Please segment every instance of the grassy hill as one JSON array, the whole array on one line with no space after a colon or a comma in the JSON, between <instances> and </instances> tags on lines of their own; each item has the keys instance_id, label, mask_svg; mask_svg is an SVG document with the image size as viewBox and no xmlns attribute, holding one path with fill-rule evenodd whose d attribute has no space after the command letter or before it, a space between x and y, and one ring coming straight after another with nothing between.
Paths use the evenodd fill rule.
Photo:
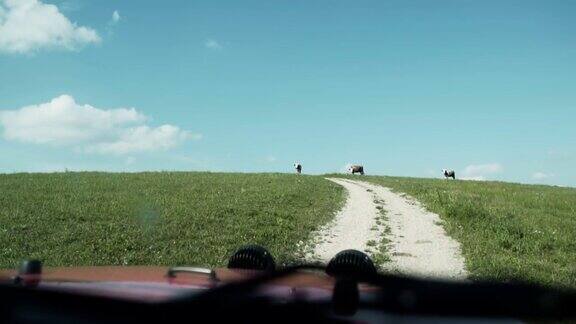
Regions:
<instances>
[{"instance_id":1,"label":"grassy hill","mask_svg":"<svg viewBox=\"0 0 576 324\"><path fill-rule=\"evenodd\" d=\"M507 281L517 279L550 285L576 287L576 189L534 185L526 185L498 182L448 181L440 179L426 179L372 176L360 177L354 175L353 179L360 179L389 187L398 192L405 193L417 199L430 210L440 215L444 223L444 227L450 235L461 243L468 269L474 278Z\"/></svg>"},{"instance_id":2,"label":"grassy hill","mask_svg":"<svg viewBox=\"0 0 576 324\"><path fill-rule=\"evenodd\" d=\"M196 173L190 172L112 173L81 172L71 173L0 175L0 268L12 268L23 258L37 258L52 266L85 265L132 265L141 264L222 266L235 248L248 243L257 243L268 247L280 263L293 260L298 242L306 240L314 229L330 220L343 203L344 189L318 176L275 174ZM383 185L416 198L430 210L439 214L448 233L461 243L468 269L474 278L503 281L519 279L557 286L576 287L576 189L492 182L481 182L370 176L353 177Z\"/></svg>"},{"instance_id":3,"label":"grassy hill","mask_svg":"<svg viewBox=\"0 0 576 324\"><path fill-rule=\"evenodd\" d=\"M298 241L306 239L313 229L329 220L342 205L344 197L343 188L320 177L273 174L231 174L176 172L146 173L81 173L21 174L0 175L0 268L11 268L24 258L42 259L48 266L89 265L133 265L137 264L222 266L235 248L247 243L257 243L268 247L279 262L287 262L292 258Z\"/></svg>"}]
</instances>

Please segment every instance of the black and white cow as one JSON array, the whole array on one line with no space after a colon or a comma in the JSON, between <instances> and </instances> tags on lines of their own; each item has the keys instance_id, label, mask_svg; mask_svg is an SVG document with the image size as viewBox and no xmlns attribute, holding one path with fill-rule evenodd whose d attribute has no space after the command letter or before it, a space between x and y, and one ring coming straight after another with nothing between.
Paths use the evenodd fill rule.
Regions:
<instances>
[{"instance_id":1,"label":"black and white cow","mask_svg":"<svg viewBox=\"0 0 576 324\"><path fill-rule=\"evenodd\" d=\"M296 173L300 174L302 171L302 165L299 163L294 163L294 167L296 171Z\"/></svg>"},{"instance_id":2,"label":"black and white cow","mask_svg":"<svg viewBox=\"0 0 576 324\"><path fill-rule=\"evenodd\" d=\"M362 165L351 165L348 170L351 174L360 173L362 175L364 175L364 169Z\"/></svg>"},{"instance_id":3,"label":"black and white cow","mask_svg":"<svg viewBox=\"0 0 576 324\"><path fill-rule=\"evenodd\" d=\"M449 170L443 169L442 172L443 170L443 175L444 175L446 179L451 178L455 180L455 171L453 170Z\"/></svg>"}]
</instances>

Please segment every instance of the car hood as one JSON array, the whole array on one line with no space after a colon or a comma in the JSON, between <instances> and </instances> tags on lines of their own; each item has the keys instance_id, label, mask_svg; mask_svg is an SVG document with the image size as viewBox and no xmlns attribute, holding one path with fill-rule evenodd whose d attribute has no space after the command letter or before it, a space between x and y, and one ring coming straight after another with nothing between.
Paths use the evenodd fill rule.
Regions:
<instances>
[{"instance_id":1,"label":"car hood","mask_svg":"<svg viewBox=\"0 0 576 324\"><path fill-rule=\"evenodd\" d=\"M70 267L44 268L41 275L33 278L38 281L33 286L37 289L45 289L56 290L88 295L93 295L134 300L145 302L153 302L164 301L192 294L197 293L232 282L244 280L259 275L259 271L239 270L233 270L225 268L215 269L212 274L192 272L177 272L172 277L168 275L169 267L155 266L90 266L88 267ZM310 298L324 298L330 296L334 283L332 277L319 273L299 273L287 278L274 281L262 289L267 294L279 297L300 296L306 295ZM7 284L13 284L18 275L17 271L11 270L0 271L0 282Z\"/></svg>"}]
</instances>

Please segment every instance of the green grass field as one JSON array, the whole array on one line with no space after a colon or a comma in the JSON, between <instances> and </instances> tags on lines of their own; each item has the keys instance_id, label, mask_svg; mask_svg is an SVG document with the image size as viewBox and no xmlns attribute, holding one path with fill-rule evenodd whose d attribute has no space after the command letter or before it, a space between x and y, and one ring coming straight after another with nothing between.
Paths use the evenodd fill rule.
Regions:
<instances>
[{"instance_id":1,"label":"green grass field","mask_svg":"<svg viewBox=\"0 0 576 324\"><path fill-rule=\"evenodd\" d=\"M0 268L14 268L23 258L36 258L42 260L49 266L96 265L187 265L222 266L233 251L242 244L255 243L267 246L280 263L292 261L297 242L307 239L312 230L329 220L341 206L345 197L342 188L320 177L273 174L243 174L172 172L148 173L82 173L24 174L0 175Z\"/></svg>"},{"instance_id":2,"label":"green grass field","mask_svg":"<svg viewBox=\"0 0 576 324\"><path fill-rule=\"evenodd\" d=\"M13 268L23 258L39 258L50 266L95 265L185 265L222 266L237 247L249 243L261 244L268 247L280 263L292 262L296 256L298 242L307 240L314 229L330 220L343 203L344 189L318 176L301 176L281 174L196 173L184 172L120 173L72 173L0 175L0 268ZM461 243L467 266L473 278L502 281L521 280L556 286L576 287L576 189L491 182L455 181L392 177L354 176L360 179L387 186L416 198L430 210L439 214L448 233ZM383 263L387 260L384 235L381 242L372 242Z\"/></svg>"},{"instance_id":3,"label":"green grass field","mask_svg":"<svg viewBox=\"0 0 576 324\"><path fill-rule=\"evenodd\" d=\"M520 280L555 286L576 287L576 189L546 186L526 185L496 182L450 181L439 179L426 179L372 176L360 177L354 176L349 178L364 180L389 187L398 192L405 193L417 199L430 210L439 214L449 235L458 240L461 244L467 267L473 278L503 281Z\"/></svg>"}]
</instances>

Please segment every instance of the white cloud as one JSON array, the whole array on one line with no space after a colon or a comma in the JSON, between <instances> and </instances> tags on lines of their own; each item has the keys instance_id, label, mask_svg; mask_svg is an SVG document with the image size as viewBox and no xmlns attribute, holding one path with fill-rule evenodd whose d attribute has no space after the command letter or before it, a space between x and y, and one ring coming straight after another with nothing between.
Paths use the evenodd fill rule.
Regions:
<instances>
[{"instance_id":1,"label":"white cloud","mask_svg":"<svg viewBox=\"0 0 576 324\"><path fill-rule=\"evenodd\" d=\"M205 42L205 47L209 49L218 50L224 49L223 48L223 47L220 43L215 40L211 39L210 39Z\"/></svg>"},{"instance_id":2,"label":"white cloud","mask_svg":"<svg viewBox=\"0 0 576 324\"><path fill-rule=\"evenodd\" d=\"M533 179L538 180L544 180L549 178L554 177L554 174L541 172L535 172L532 176Z\"/></svg>"},{"instance_id":3,"label":"white cloud","mask_svg":"<svg viewBox=\"0 0 576 324\"><path fill-rule=\"evenodd\" d=\"M110 21L114 24L119 22L121 18L121 17L118 11L116 10L115 10L112 15L112 20Z\"/></svg>"},{"instance_id":4,"label":"white cloud","mask_svg":"<svg viewBox=\"0 0 576 324\"><path fill-rule=\"evenodd\" d=\"M0 122L4 127L4 137L8 140L12 140L40 144L65 145L84 142L96 139L107 134L112 130L132 124L140 124L146 121L146 117L138 112L133 108L123 108L108 110L101 110L88 105L78 105L70 95L63 95L53 99L49 102L37 105L26 106L16 110L0 112Z\"/></svg>"},{"instance_id":5,"label":"white cloud","mask_svg":"<svg viewBox=\"0 0 576 324\"><path fill-rule=\"evenodd\" d=\"M98 43L102 40L96 31L88 27L78 26L61 13L56 5L46 4L37 0L0 0L0 52L15 53L29 53L46 48L56 48L70 50L76 50L87 44Z\"/></svg>"},{"instance_id":6,"label":"white cloud","mask_svg":"<svg viewBox=\"0 0 576 324\"><path fill-rule=\"evenodd\" d=\"M107 141L87 146L85 151L89 153L110 154L124 154L140 152L145 152L161 150L167 150L176 146L180 143L192 137L189 132L181 130L179 127L170 125L163 125L154 129L146 125L122 130L117 138L111 141Z\"/></svg>"},{"instance_id":7,"label":"white cloud","mask_svg":"<svg viewBox=\"0 0 576 324\"><path fill-rule=\"evenodd\" d=\"M490 164L470 165L465 168L462 173L461 179L466 180L472 180L483 181L490 177L495 175L503 171L503 167L497 163L492 163Z\"/></svg>"},{"instance_id":8,"label":"white cloud","mask_svg":"<svg viewBox=\"0 0 576 324\"><path fill-rule=\"evenodd\" d=\"M106 110L76 103L73 97L66 95L62 95L46 103L28 106L16 110L0 111L0 124L4 129L3 135L6 140L55 146L67 146L72 147L81 152L105 154L124 154L140 152L145 152L171 149L186 139L199 139L202 135L196 135L172 125L164 125L155 128L146 125L147 117L132 108L122 108Z\"/></svg>"},{"instance_id":9,"label":"white cloud","mask_svg":"<svg viewBox=\"0 0 576 324\"><path fill-rule=\"evenodd\" d=\"M277 161L277 158L273 156L268 156L265 158L266 162L271 163L273 163Z\"/></svg>"}]
</instances>

